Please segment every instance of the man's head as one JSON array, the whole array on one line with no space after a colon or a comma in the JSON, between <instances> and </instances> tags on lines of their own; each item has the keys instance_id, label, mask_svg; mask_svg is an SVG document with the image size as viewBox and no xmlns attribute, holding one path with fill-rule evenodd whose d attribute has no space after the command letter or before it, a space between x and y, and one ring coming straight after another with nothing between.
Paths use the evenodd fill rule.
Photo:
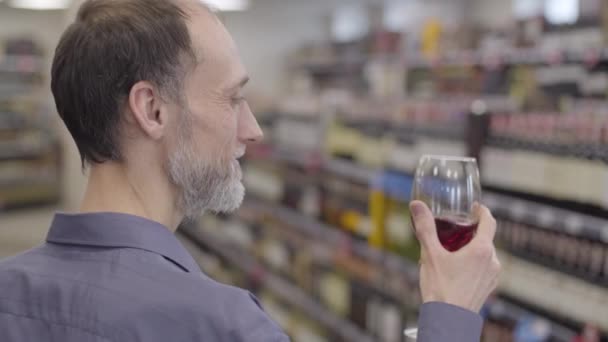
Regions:
<instances>
[{"instance_id":1,"label":"man's head","mask_svg":"<svg viewBox=\"0 0 608 342\"><path fill-rule=\"evenodd\" d=\"M52 88L58 111L77 144L84 165L93 167L105 163L118 163L143 174L155 168L162 168L163 181L169 182L175 190L176 206L185 216L193 217L205 210L231 211L240 206L244 193L238 160L244 152L246 144L260 140L262 134L241 92L247 80L247 74L238 56L234 43L222 24L210 10L194 0L89 0L82 5L73 24L66 30L57 48L52 69Z\"/></svg>"}]
</instances>

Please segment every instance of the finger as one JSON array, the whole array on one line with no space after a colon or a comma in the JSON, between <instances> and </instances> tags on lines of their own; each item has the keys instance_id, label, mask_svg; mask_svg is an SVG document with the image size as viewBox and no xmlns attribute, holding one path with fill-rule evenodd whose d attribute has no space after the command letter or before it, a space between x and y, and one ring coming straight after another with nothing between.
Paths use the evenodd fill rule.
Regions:
<instances>
[{"instance_id":1,"label":"finger","mask_svg":"<svg viewBox=\"0 0 608 342\"><path fill-rule=\"evenodd\" d=\"M479 217L479 222L476 234L471 244L492 244L496 233L496 221L488 208L482 205L476 206L476 216Z\"/></svg>"},{"instance_id":2,"label":"finger","mask_svg":"<svg viewBox=\"0 0 608 342\"><path fill-rule=\"evenodd\" d=\"M440 243L437 235L435 222L432 213L426 204L420 201L413 201L410 205L410 209L415 227L415 233L423 248L429 252L434 251L441 251L443 247Z\"/></svg>"},{"instance_id":3,"label":"finger","mask_svg":"<svg viewBox=\"0 0 608 342\"><path fill-rule=\"evenodd\" d=\"M491 286L492 290L496 289L499 284L502 267L500 260L499 261L495 248L494 251L491 264L490 265L489 273L493 276L493 280L491 284Z\"/></svg>"},{"instance_id":4,"label":"finger","mask_svg":"<svg viewBox=\"0 0 608 342\"><path fill-rule=\"evenodd\" d=\"M492 259L492 265L493 269L491 271L496 274L497 278L499 277L502 270L502 265L500 261L496 252L496 248L494 248L494 251Z\"/></svg>"}]
</instances>

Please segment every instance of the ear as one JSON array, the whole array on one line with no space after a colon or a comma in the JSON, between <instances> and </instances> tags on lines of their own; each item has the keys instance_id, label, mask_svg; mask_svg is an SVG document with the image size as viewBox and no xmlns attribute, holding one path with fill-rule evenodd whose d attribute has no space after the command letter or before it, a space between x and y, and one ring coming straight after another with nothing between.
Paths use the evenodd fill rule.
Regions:
<instances>
[{"instance_id":1,"label":"ear","mask_svg":"<svg viewBox=\"0 0 608 342\"><path fill-rule=\"evenodd\" d=\"M129 94L128 103L131 112L140 129L148 136L155 140L161 139L165 135L168 130L168 116L166 112L166 107L156 87L148 81L141 81L133 85Z\"/></svg>"}]
</instances>

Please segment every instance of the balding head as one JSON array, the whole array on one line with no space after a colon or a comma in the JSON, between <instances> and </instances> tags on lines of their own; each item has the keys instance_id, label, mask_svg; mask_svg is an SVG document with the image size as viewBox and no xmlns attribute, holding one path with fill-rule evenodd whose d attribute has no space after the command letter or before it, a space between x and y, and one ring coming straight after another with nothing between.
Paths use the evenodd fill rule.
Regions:
<instances>
[{"instance_id":1,"label":"balding head","mask_svg":"<svg viewBox=\"0 0 608 342\"><path fill-rule=\"evenodd\" d=\"M201 52L193 49L188 24L190 17L202 13L214 16L207 6L197 0L90 0L84 2L78 12L76 18L63 35L56 51L52 69L52 89L59 114L76 141L83 163L98 163L110 160L121 160L123 156L119 147L119 124L125 101L133 85L139 81L146 80L156 85L161 93L168 98L177 100L183 75L201 58Z\"/></svg>"},{"instance_id":2,"label":"balding head","mask_svg":"<svg viewBox=\"0 0 608 342\"><path fill-rule=\"evenodd\" d=\"M234 41L217 16L204 4L195 0L89 0L82 5L75 21L64 34L57 48L52 71L52 88L58 111L75 140L83 161L95 168L91 173L96 175L113 173L114 167L136 177L142 189L164 186L171 190L160 197L172 198L181 215L192 217L205 210L232 211L240 205L244 194L238 158L243 155L246 145L261 140L262 133L244 97L243 88L248 79L247 72L239 57Z\"/></svg>"}]
</instances>

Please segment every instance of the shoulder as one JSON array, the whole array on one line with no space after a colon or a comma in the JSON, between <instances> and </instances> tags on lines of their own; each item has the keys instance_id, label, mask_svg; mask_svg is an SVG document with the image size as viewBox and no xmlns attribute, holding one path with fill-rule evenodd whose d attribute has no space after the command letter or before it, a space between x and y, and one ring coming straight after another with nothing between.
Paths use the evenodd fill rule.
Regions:
<instances>
[{"instance_id":1,"label":"shoulder","mask_svg":"<svg viewBox=\"0 0 608 342\"><path fill-rule=\"evenodd\" d=\"M222 327L222 331L230 336L230 341L243 341L252 342L256 341L281 342L288 340L277 323L273 321L263 309L255 296L248 291L240 288L219 283L201 273L198 282L200 286L200 300L195 301L190 309L193 315L204 319L210 315L215 316Z\"/></svg>"},{"instance_id":2,"label":"shoulder","mask_svg":"<svg viewBox=\"0 0 608 342\"><path fill-rule=\"evenodd\" d=\"M42 249L42 246L39 246L20 253L19 254L0 259L0 276L8 276L15 272L24 272L29 269L37 267L44 263L40 259L39 254Z\"/></svg>"},{"instance_id":3,"label":"shoulder","mask_svg":"<svg viewBox=\"0 0 608 342\"><path fill-rule=\"evenodd\" d=\"M22 252L18 254L10 256L3 258L0 259L0 268L4 269L9 268L13 268L18 265L24 260L28 260L27 259L30 255L34 254L41 249L41 247L37 247Z\"/></svg>"},{"instance_id":4,"label":"shoulder","mask_svg":"<svg viewBox=\"0 0 608 342\"><path fill-rule=\"evenodd\" d=\"M235 287L222 284L213 280L202 274L184 274L175 277L172 286L166 288L167 293L163 296L158 296L145 303L140 303L125 320L129 322L129 317L136 317L136 322L124 323L137 335L138 339L160 341L166 338L176 339L180 335L180 340L189 341L196 341L205 340L239 342L243 341L252 342L284 342L289 340L280 328L263 310L254 296L248 291ZM150 326L157 327L160 332L155 332L153 336L146 336ZM173 331L166 336L159 336L168 330Z\"/></svg>"}]
</instances>

